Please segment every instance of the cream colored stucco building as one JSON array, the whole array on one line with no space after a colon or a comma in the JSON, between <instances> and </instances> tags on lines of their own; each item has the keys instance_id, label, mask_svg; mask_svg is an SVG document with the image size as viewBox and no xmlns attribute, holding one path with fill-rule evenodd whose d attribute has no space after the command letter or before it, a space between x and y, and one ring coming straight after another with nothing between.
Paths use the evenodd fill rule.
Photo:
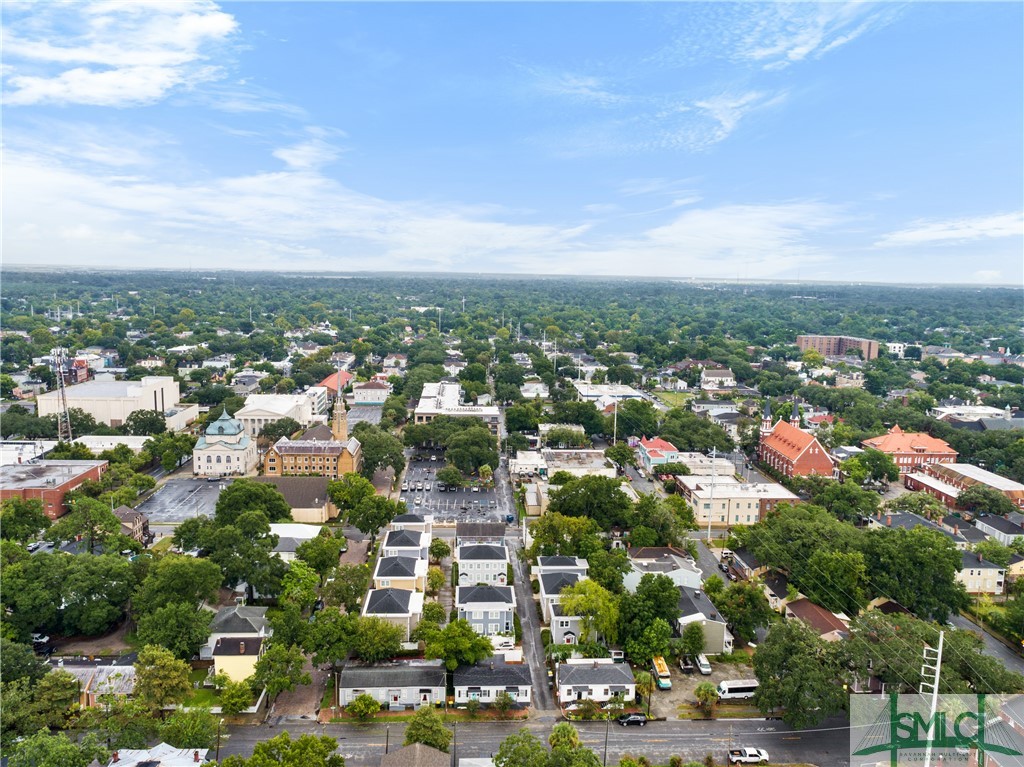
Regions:
<instances>
[{"instance_id":1,"label":"cream colored stucco building","mask_svg":"<svg viewBox=\"0 0 1024 767\"><path fill-rule=\"evenodd\" d=\"M171 411L193 411L193 419L198 412L195 406L179 405L180 390L176 380L169 376L145 376L139 381L91 381L68 387L66 393L69 408L78 408L89 414L97 421L113 427L121 426L131 413L140 410L155 410L165 414ZM48 392L37 396L38 415L42 417L56 414L61 409L58 392Z\"/></svg>"},{"instance_id":2,"label":"cream colored stucco building","mask_svg":"<svg viewBox=\"0 0 1024 767\"><path fill-rule=\"evenodd\" d=\"M219 418L208 425L203 436L199 438L193 451L193 471L195 476L226 476L233 475L244 476L255 470L258 460L256 441L246 434L242 424L238 419L230 417L225 409Z\"/></svg>"}]
</instances>

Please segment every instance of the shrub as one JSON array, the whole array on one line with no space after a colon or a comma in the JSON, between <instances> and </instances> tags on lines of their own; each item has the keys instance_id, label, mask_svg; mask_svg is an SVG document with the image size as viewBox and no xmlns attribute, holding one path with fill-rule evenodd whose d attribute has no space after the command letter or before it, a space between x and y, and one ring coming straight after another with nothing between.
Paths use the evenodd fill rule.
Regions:
<instances>
[{"instance_id":1,"label":"shrub","mask_svg":"<svg viewBox=\"0 0 1024 767\"><path fill-rule=\"evenodd\" d=\"M552 637L550 629L545 628L541 630L541 642L542 646L546 648L551 642Z\"/></svg>"}]
</instances>

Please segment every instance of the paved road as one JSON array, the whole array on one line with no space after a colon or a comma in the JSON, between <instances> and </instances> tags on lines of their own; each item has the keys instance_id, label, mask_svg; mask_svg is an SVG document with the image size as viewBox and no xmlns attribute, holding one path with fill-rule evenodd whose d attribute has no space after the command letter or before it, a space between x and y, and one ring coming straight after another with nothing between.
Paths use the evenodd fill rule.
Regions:
<instances>
[{"instance_id":1,"label":"paved road","mask_svg":"<svg viewBox=\"0 0 1024 767\"><path fill-rule=\"evenodd\" d=\"M524 561L520 555L522 544L518 538L509 535L506 539L512 561L515 576L514 585L517 603L517 611L519 615L523 633L522 646L524 654L524 659L530 668L534 699L534 707L539 711L553 711L555 706L552 694L547 682L544 660L544 648L541 642L539 622Z\"/></svg>"},{"instance_id":2,"label":"paved road","mask_svg":"<svg viewBox=\"0 0 1024 767\"><path fill-rule=\"evenodd\" d=\"M954 615L950 620L960 630L966 629L971 630L980 635L984 644L986 654L993 656L1002 662L1010 670L1024 675L1024 659L1001 642L990 635L978 626L960 615Z\"/></svg>"},{"instance_id":3,"label":"paved road","mask_svg":"<svg viewBox=\"0 0 1024 767\"><path fill-rule=\"evenodd\" d=\"M708 549L707 545L703 542L703 538L699 537L697 533L693 533L690 537L696 540L697 550L698 557L696 561L697 567L702 571L702 579L706 580L713 575L717 575L721 578L725 577L718 567L719 561L717 557Z\"/></svg>"},{"instance_id":4,"label":"paved road","mask_svg":"<svg viewBox=\"0 0 1024 767\"><path fill-rule=\"evenodd\" d=\"M848 763L849 734L846 720L833 718L814 730L793 731L781 722L756 720L701 722L678 721L654 722L643 728L624 728L612 723L578 723L583 743L603 758L607 733L607 763L615 765L626 754L648 757L654 764L667 764L671 755L680 755L686 760L702 760L709 752L721 761L730 745L759 747L767 749L773 762L804 762L826 767L845 767ZM338 753L344 755L347 765L377 765L387 742L390 749L401 747L406 724L320 725L306 721L293 721L274 727L226 727L229 736L221 741L221 756L232 754L250 755L256 742L268 739L286 730L294 737L304 734L327 735L339 740ZM454 749L457 757L489 757L496 752L502 740L524 726L545 742L554 722L532 720L528 722L465 722L457 727Z\"/></svg>"}]
</instances>

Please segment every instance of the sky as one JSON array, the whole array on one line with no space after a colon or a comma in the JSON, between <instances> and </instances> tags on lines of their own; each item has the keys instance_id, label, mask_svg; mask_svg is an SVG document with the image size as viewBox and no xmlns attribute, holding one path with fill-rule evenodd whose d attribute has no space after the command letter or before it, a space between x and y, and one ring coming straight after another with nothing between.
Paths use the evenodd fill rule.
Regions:
<instances>
[{"instance_id":1,"label":"sky","mask_svg":"<svg viewBox=\"0 0 1024 767\"><path fill-rule=\"evenodd\" d=\"M4 264L210 269L501 273L931 283L1024 284L1024 3L913 3L265 2L4 2L1 7L3 62L2 244Z\"/></svg>"}]
</instances>

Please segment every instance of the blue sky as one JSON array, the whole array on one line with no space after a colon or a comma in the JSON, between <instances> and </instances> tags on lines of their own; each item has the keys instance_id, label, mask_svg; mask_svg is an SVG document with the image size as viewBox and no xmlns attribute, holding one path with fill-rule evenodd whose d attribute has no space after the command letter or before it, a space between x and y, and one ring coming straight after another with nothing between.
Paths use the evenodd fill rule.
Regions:
<instances>
[{"instance_id":1,"label":"blue sky","mask_svg":"<svg viewBox=\"0 0 1024 767\"><path fill-rule=\"evenodd\" d=\"M119 3L3 3L3 251L6 264L314 270L448 271L852 281L1024 283L1024 7L1019 3L796 4L724 3Z\"/></svg>"}]
</instances>

